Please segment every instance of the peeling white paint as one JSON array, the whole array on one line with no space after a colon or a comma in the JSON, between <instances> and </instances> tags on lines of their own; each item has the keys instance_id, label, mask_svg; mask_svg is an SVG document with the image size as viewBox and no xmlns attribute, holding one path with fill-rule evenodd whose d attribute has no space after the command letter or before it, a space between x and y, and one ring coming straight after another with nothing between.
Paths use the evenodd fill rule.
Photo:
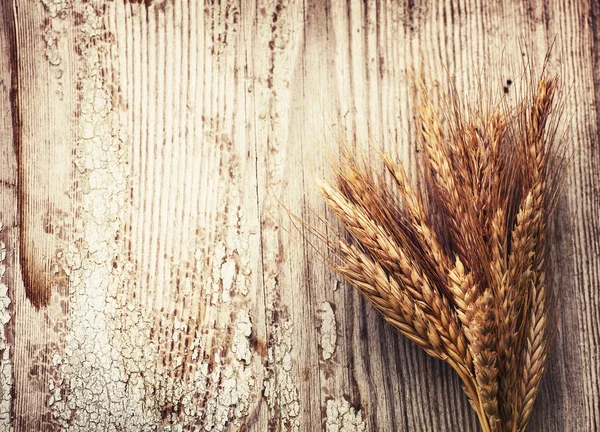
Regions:
<instances>
[{"instance_id":1,"label":"peeling white paint","mask_svg":"<svg viewBox=\"0 0 600 432\"><path fill-rule=\"evenodd\" d=\"M321 320L320 333L320 344L322 352L322 356L323 360L330 360L335 351L337 340L337 324L333 308L329 302L323 302L319 311Z\"/></svg>"},{"instance_id":2,"label":"peeling white paint","mask_svg":"<svg viewBox=\"0 0 600 432\"><path fill-rule=\"evenodd\" d=\"M229 352L223 350L223 357L217 350L210 359L201 345L202 335L198 332L184 355L176 357L170 366L161 364L160 347L169 346L171 340L176 342L188 334L189 324L178 320L173 321L172 333L154 343L147 344L152 321L151 317L130 303L117 305L113 321L125 330L119 333L113 327L111 343L112 351L116 351L122 356L118 365L114 362L105 381L88 382L69 377L83 375L82 371L73 369L72 364L78 353L67 351L66 365L61 366L62 380L70 381L71 385L62 392L69 395L62 401L60 383L48 402L54 410L64 410L67 405L78 418L80 410L95 413L93 417L103 431L114 423L121 431L182 430L199 424L203 430L218 432L240 428L247 416L255 385L250 363L252 359L249 342L252 331L250 317L245 310L238 314L233 340ZM184 381L172 374L172 366L181 367L186 355L193 365L193 370ZM107 403L100 398L107 390L115 393L110 406L116 413L108 413L95 405L99 402ZM84 430L84 421L74 425L69 425L66 430ZM76 392L86 390L73 401L73 386ZM168 328L170 322L161 322L160 328ZM172 413L160 412L170 405ZM54 362L61 364L63 360L55 356ZM86 364L84 359L76 366L81 367ZM90 360L86 366L95 366Z\"/></svg>"},{"instance_id":3,"label":"peeling white paint","mask_svg":"<svg viewBox=\"0 0 600 432\"><path fill-rule=\"evenodd\" d=\"M51 17L54 18L65 13L70 6L69 0L40 0L48 12Z\"/></svg>"},{"instance_id":4,"label":"peeling white paint","mask_svg":"<svg viewBox=\"0 0 600 432\"><path fill-rule=\"evenodd\" d=\"M268 351L266 372L264 382L264 395L273 415L277 410L280 415L280 423L279 427L283 429L290 428L295 431L300 429L300 422L298 418L300 411L299 395L292 372L292 359L291 355L292 347L292 324L288 319L279 324L275 324L272 330L271 341Z\"/></svg>"},{"instance_id":5,"label":"peeling white paint","mask_svg":"<svg viewBox=\"0 0 600 432\"><path fill-rule=\"evenodd\" d=\"M206 407L198 413L198 421L189 424L202 424L204 430L218 432L229 430L230 426L239 429L243 424L248 412L255 386L252 368L248 366L250 364L252 355L250 349L249 338L252 333L252 326L250 317L247 311L243 310L238 313L232 344L229 353L223 358L217 353L213 356L212 363L213 371L207 375ZM192 343L192 347L196 346L199 341L197 340Z\"/></svg>"},{"instance_id":6,"label":"peeling white paint","mask_svg":"<svg viewBox=\"0 0 600 432\"><path fill-rule=\"evenodd\" d=\"M51 65L56 66L60 65L61 59L58 48L58 44L59 34L48 26L43 34L43 38L46 44L46 48L45 53L47 59Z\"/></svg>"},{"instance_id":7,"label":"peeling white paint","mask_svg":"<svg viewBox=\"0 0 600 432\"><path fill-rule=\"evenodd\" d=\"M221 266L222 297L224 302L229 302L231 298L230 294L233 286L234 278L236 275L236 264L234 260L228 259Z\"/></svg>"},{"instance_id":8,"label":"peeling white paint","mask_svg":"<svg viewBox=\"0 0 600 432\"><path fill-rule=\"evenodd\" d=\"M71 5L65 0L41 0L50 19L47 19L47 23L43 27L42 38L45 44L44 54L46 59L50 65L53 75L57 80L55 93L60 101L64 99L64 88L63 83L59 81L63 75L63 69L59 67L62 61L59 48L59 44L61 41L61 36L65 30L65 21L63 19L67 14L67 10Z\"/></svg>"},{"instance_id":9,"label":"peeling white paint","mask_svg":"<svg viewBox=\"0 0 600 432\"><path fill-rule=\"evenodd\" d=\"M366 431L366 424L363 419L360 410L354 409L346 399L336 400L332 399L327 400L326 413L326 432L362 432Z\"/></svg>"},{"instance_id":10,"label":"peeling white paint","mask_svg":"<svg viewBox=\"0 0 600 432\"><path fill-rule=\"evenodd\" d=\"M242 365L226 365L222 368L218 368L211 375L211 382L218 390L208 398L205 415L203 423L205 431L221 432L227 430L230 423L238 429L242 426L244 419L248 412L250 401L250 397L254 383L252 375L252 370ZM215 385L220 381L219 386Z\"/></svg>"},{"instance_id":11,"label":"peeling white paint","mask_svg":"<svg viewBox=\"0 0 600 432\"><path fill-rule=\"evenodd\" d=\"M9 310L8 310L11 300L8 296L8 287L3 281L6 270L6 266L3 262L6 257L6 245L0 240L0 430L10 432L14 429L12 423L10 416L11 408L11 392L13 384L13 376L12 363L10 357L10 347L7 343L5 326L7 325L11 318ZM0 221L0 234L2 231L3 226Z\"/></svg>"},{"instance_id":12,"label":"peeling white paint","mask_svg":"<svg viewBox=\"0 0 600 432\"><path fill-rule=\"evenodd\" d=\"M57 367L60 373L48 403L63 429L70 431L88 431L93 424L96 430L123 431L178 430L200 424L205 431L225 431L231 426L240 428L247 414L255 385L250 365L252 357L249 340L252 330L249 314L242 309L237 316L237 321L223 323L224 327L235 327L231 347L214 347L208 353L202 345L205 337L197 331L190 347L181 351L169 352L171 346L189 335L194 319L172 319L168 310L162 315L145 310L139 302L121 298L133 271L115 237L124 220L128 191L124 144L110 96L102 79L100 57L102 44L99 38L101 21L92 6L85 9L80 46L85 65L79 76L82 96L78 147L75 163L79 173L81 210L76 226L76 240L64 253L64 271L69 277L71 301L65 355ZM215 248L198 249L194 255L202 287L212 294L214 303L231 302L233 293L246 293L249 282L247 242L243 242L243 214L233 212L234 217L229 216ZM240 198L233 191L226 195L238 206ZM184 291L190 292L192 281L185 280ZM186 366L186 378L182 380L180 372ZM207 260L211 271L205 272ZM158 328L160 334L151 336ZM121 263L113 268L113 261Z\"/></svg>"},{"instance_id":13,"label":"peeling white paint","mask_svg":"<svg viewBox=\"0 0 600 432\"><path fill-rule=\"evenodd\" d=\"M201 242L194 252L195 267L205 294L209 298L212 305L218 305L222 303L231 303L233 296L239 294L246 296L250 289L252 272L250 268L249 243L248 239L250 235L247 225L245 215L241 208L241 204L243 199L237 177L232 179L229 173L237 173L240 169L239 156L224 148L222 158L222 163L225 168L214 174L219 177L214 195L224 202L218 205L228 210L218 212L214 226L217 230L213 232L202 232L201 236L212 239L210 242ZM209 124L206 124L208 130L205 134L204 139L207 145L216 145L220 142L230 144L230 138L211 129Z\"/></svg>"},{"instance_id":14,"label":"peeling white paint","mask_svg":"<svg viewBox=\"0 0 600 432\"><path fill-rule=\"evenodd\" d=\"M188 295L201 289L214 306L209 306L203 321L166 309L160 312L146 309L147 305L126 295L137 275L122 246L116 239L125 223L129 192L127 157L127 138L123 134L110 83L105 82L108 50L107 42L101 37L103 19L92 5L86 4L83 11L83 23L76 28L80 68L77 75L79 96L77 142L75 163L78 185L76 193L80 206L74 226L73 238L62 253L61 266L69 281L69 310L64 350L53 354L47 403L59 427L66 431L168 431L189 430L222 431L241 428L262 384L255 382L252 369L256 367L250 342L252 323L249 313L238 300L249 293L252 274L245 215L241 208L243 196L234 174L240 170L240 158L231 148L231 138L214 130L207 131L207 140L225 144L217 191L227 210L216 214L216 232L205 233L193 255L196 272L183 280L183 293ZM49 51L45 52L51 64L60 64L60 56L56 49L57 34L49 30L43 35ZM65 3L42 0L51 16L59 16L69 5ZM213 342L227 340L231 328L233 332L230 344ZM288 371L292 367L289 355L283 363ZM184 340L188 337L193 339L187 349Z\"/></svg>"},{"instance_id":15,"label":"peeling white paint","mask_svg":"<svg viewBox=\"0 0 600 432\"><path fill-rule=\"evenodd\" d=\"M139 347L138 354L145 345L144 333L133 331L125 335L126 342L120 333L118 293L127 282L132 267L126 263L115 268L112 261L123 252L114 239L123 221L127 192L127 166L123 162L124 158L116 114L112 110L109 94L102 77L100 54L103 44L96 38L100 33L101 20L92 6L88 5L84 11L78 41L83 65L79 72L81 96L77 150L75 162L81 176L79 192L82 203L74 241L65 253L64 270L69 277L70 311L67 323L68 333L65 338L64 358L54 356L59 378L48 401L56 420L64 430L75 431L104 430L108 431L127 430L151 431L160 419L158 411L146 404L141 376L127 372L127 347ZM156 361L151 351L146 361ZM143 355L134 359L143 362ZM56 7L65 3L52 2Z\"/></svg>"},{"instance_id":16,"label":"peeling white paint","mask_svg":"<svg viewBox=\"0 0 600 432\"><path fill-rule=\"evenodd\" d=\"M289 133L294 129L290 127L290 84L301 44L302 31L294 27L303 21L301 9L293 3L277 2L270 0L259 0L256 8L260 15L256 28L257 33L256 40L273 50L269 61L256 63L254 71L256 75L253 89L256 111L256 128L258 142L265 142L265 151L258 162L265 177L265 188L268 192L261 201L261 230L262 239L261 244L267 325L270 331L263 393L270 409L271 424L275 421L280 423L270 425L279 430L299 430L301 425L301 404L297 383L299 378L293 370L292 335L292 325L286 310L287 305L281 301L281 294L285 287L280 285L281 265L287 258L282 253L282 231L276 220L283 208L275 197L284 195L291 168L287 156ZM286 298L296 298L287 292Z\"/></svg>"},{"instance_id":17,"label":"peeling white paint","mask_svg":"<svg viewBox=\"0 0 600 432\"><path fill-rule=\"evenodd\" d=\"M205 401L191 424L199 425L206 431L239 430L244 423L251 404L256 398L260 384L256 384L253 372L252 351L249 338L252 334L252 323L249 313L241 304L251 288L251 277L249 245L249 234L244 213L241 209L243 198L239 182L240 158L231 149L231 141L229 137L214 130L209 120L205 125L204 144L209 146L222 144L221 155L221 170L210 174L216 177L214 194L219 201L219 209L210 225L212 231L204 231L200 225L199 240L193 254L193 259L196 281L209 303L204 319L203 328L214 329L216 345L207 350L208 358L204 360L213 370L206 375L206 387L203 393L197 393L194 397ZM217 341L229 330L233 330L231 345L227 347ZM203 360L203 351L191 353L191 361ZM198 334L191 347L199 347L205 339ZM191 291L192 281L184 281L184 291ZM230 311L237 311L232 321Z\"/></svg>"},{"instance_id":18,"label":"peeling white paint","mask_svg":"<svg viewBox=\"0 0 600 432\"><path fill-rule=\"evenodd\" d=\"M249 338L252 331L252 326L248 311L241 311L238 315L238 319L232 346L232 352L236 354L237 359L247 365L250 363L251 357Z\"/></svg>"}]
</instances>

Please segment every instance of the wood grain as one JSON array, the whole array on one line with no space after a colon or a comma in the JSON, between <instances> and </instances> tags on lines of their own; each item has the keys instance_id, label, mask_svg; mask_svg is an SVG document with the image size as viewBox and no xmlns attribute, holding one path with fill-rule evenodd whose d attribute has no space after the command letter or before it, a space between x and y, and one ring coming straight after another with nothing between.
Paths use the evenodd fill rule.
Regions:
<instances>
[{"instance_id":1,"label":"wood grain","mask_svg":"<svg viewBox=\"0 0 600 432\"><path fill-rule=\"evenodd\" d=\"M566 292L556 343L530 425L532 431L586 431L600 429L600 293L599 187L600 9L596 1L389 1L365 2L268 0L199 2L191 0L100 1L66 0L13 0L0 3L0 237L7 255L0 263L0 289L5 283L7 296L0 295L0 337L0 430L29 431L261 430L477 431L476 419L451 370L405 341L352 289L339 281L324 262L332 257L326 246L289 220L284 206L327 233L340 229L315 192L317 181L330 175L328 160L343 139L367 149L376 165L378 148L396 151L410 167L418 157L413 112L417 95L408 75L413 67L426 73L430 85L448 73L460 93L476 94L479 85L501 94L508 79L517 83L526 61L539 67L552 46L548 69L560 73L567 89L567 128L564 134L572 153L565 196L558 210L554 257L558 285ZM490 71L482 82L480 70Z\"/></svg>"}]
</instances>

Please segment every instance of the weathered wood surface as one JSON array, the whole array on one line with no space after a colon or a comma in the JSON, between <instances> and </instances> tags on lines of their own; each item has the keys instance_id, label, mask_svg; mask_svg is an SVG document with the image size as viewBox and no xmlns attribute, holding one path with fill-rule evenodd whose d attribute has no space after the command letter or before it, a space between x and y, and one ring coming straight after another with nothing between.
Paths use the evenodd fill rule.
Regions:
<instances>
[{"instance_id":1,"label":"weathered wood surface","mask_svg":"<svg viewBox=\"0 0 600 432\"><path fill-rule=\"evenodd\" d=\"M591 431L600 428L600 293L599 150L597 113L600 109L600 7L595 0L547 1L306 1L210 2L170 0L3 0L0 4L0 396L0 431L283 430L476 431L476 420L449 367L426 356L394 332L357 294L337 280L310 244L291 228L278 200L319 227L318 216L336 225L314 192L316 180L328 176L326 155L335 151L340 132L359 145L395 149L408 163L414 159L413 89L405 74L410 65L445 65L460 92L476 87L478 69L486 65L498 75L485 84L501 92L505 79L517 79L524 49L534 64L541 64L552 41L556 40L548 68L561 73L570 88L567 137L574 154L556 234L558 279L566 294L555 349L529 429L533 431Z\"/></svg>"}]
</instances>

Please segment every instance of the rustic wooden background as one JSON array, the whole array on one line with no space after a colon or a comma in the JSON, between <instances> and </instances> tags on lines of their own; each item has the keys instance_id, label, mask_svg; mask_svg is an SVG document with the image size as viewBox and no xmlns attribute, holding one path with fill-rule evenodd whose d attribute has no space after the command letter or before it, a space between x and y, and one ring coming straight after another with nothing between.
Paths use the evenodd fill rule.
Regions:
<instances>
[{"instance_id":1,"label":"rustic wooden background","mask_svg":"<svg viewBox=\"0 0 600 432\"><path fill-rule=\"evenodd\" d=\"M548 69L561 73L569 91L567 135L573 158L555 240L560 285L565 291L564 308L549 370L533 414L531 431L592 431L600 428L600 230L598 113L600 109L600 4L595 0L324 1L318 0L199 1L191 0L1 0L0 5L0 379L0 431L294 430L303 431L476 431L476 420L450 368L422 353L392 330L368 304L329 271L318 254L327 252L295 232L279 202L324 230L320 217L337 226L315 192L316 180L328 176L327 155L335 152L340 135L362 146L396 150L409 165L415 157L413 110L414 92L405 72L411 67L444 67L462 93L474 89L482 67L494 73L484 84L501 95L507 79L518 81L524 54L538 66L554 40Z\"/></svg>"}]
</instances>

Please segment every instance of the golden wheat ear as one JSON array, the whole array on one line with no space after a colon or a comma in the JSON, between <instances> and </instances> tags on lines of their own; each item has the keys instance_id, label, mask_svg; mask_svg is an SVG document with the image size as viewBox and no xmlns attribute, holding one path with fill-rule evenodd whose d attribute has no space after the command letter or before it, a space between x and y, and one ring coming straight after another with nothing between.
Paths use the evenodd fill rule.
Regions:
<instances>
[{"instance_id":1,"label":"golden wheat ear","mask_svg":"<svg viewBox=\"0 0 600 432\"><path fill-rule=\"evenodd\" d=\"M522 431L526 428L546 365L558 305L551 285L548 236L547 232L560 189L563 165L556 137L560 116L560 87L557 79L542 75L513 108L498 101L475 108L459 100L456 91L443 95L444 108L437 110L422 79L417 84L422 96L417 115L421 126L418 140L424 150L420 165L422 187L414 188L401 164L388 154L381 154L384 170L375 169L362 157L342 148L340 160L333 165L335 180L318 188L322 197L347 230L350 239L336 238L338 262L332 266L348 283L358 289L386 320L428 354L446 362L459 374L465 391L484 431Z\"/></svg>"}]
</instances>

